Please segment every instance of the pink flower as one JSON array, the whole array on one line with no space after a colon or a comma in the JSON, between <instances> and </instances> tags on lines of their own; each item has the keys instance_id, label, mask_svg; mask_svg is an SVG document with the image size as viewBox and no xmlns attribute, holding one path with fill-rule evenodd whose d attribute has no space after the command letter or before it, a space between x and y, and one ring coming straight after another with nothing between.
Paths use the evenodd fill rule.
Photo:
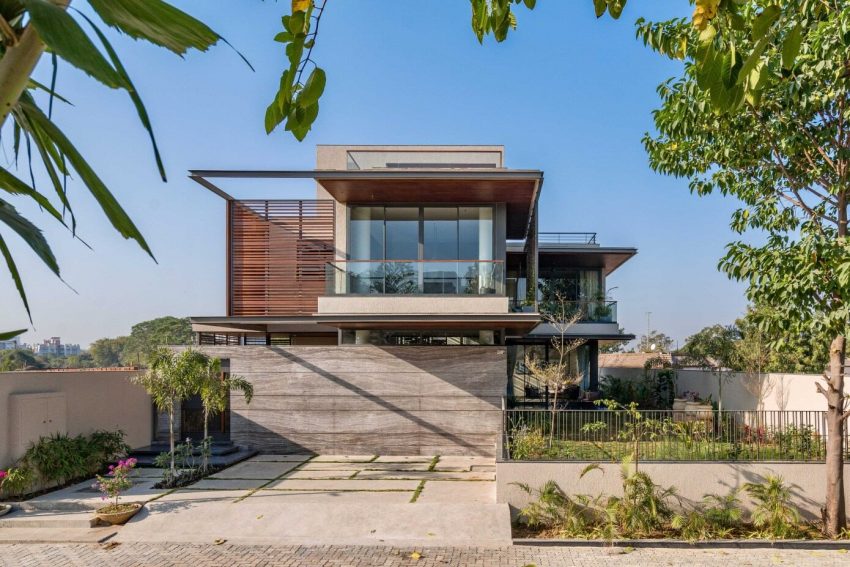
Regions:
<instances>
[{"instance_id":1,"label":"pink flower","mask_svg":"<svg viewBox=\"0 0 850 567\"><path fill-rule=\"evenodd\" d=\"M4 479L7 475L7 471L3 470L0 470L0 480Z\"/></svg>"}]
</instances>

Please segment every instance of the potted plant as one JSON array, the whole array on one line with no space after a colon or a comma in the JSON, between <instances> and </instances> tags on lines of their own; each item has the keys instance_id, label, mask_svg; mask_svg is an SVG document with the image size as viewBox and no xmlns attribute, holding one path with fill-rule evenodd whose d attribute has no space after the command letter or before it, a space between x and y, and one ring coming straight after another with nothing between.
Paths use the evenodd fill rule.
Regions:
<instances>
[{"instance_id":1,"label":"potted plant","mask_svg":"<svg viewBox=\"0 0 850 567\"><path fill-rule=\"evenodd\" d=\"M118 461L117 465L109 465L109 473L105 477L97 475L97 482L94 486L103 493L103 500L110 498L114 499L113 503L95 510L96 518L112 525L122 525L135 515L142 507L141 503L119 503L120 493L132 487L132 481L129 474L136 465L136 459L130 458Z\"/></svg>"},{"instance_id":2,"label":"potted plant","mask_svg":"<svg viewBox=\"0 0 850 567\"><path fill-rule=\"evenodd\" d=\"M0 493L5 497L17 498L25 492L30 486L32 482L32 474L29 468L22 466L10 468L6 470L0 470ZM5 515L13 509L12 504L0 504L0 516Z\"/></svg>"}]
</instances>

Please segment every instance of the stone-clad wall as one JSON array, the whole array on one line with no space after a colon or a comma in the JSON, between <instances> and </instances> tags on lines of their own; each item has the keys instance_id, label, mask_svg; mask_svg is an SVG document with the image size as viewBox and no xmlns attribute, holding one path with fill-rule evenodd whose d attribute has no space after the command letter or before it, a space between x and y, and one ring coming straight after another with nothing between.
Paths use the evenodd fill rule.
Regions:
<instances>
[{"instance_id":1,"label":"stone-clad wall","mask_svg":"<svg viewBox=\"0 0 850 567\"><path fill-rule=\"evenodd\" d=\"M494 455L496 440L500 430L500 406L506 383L506 347L383 347L347 346L275 347L269 346L197 347L208 354L230 360L230 373L241 375L254 384L254 400L247 406L240 394L231 397L231 436L234 442L253 446L263 451L305 451L340 454L441 454Z\"/></svg>"}]
</instances>

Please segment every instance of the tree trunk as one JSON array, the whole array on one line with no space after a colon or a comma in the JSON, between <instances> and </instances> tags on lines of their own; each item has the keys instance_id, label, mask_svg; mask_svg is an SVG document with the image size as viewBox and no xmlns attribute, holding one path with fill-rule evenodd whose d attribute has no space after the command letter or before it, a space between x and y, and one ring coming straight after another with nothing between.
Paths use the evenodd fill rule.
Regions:
<instances>
[{"instance_id":1,"label":"tree trunk","mask_svg":"<svg viewBox=\"0 0 850 567\"><path fill-rule=\"evenodd\" d=\"M842 417L844 412L844 380L843 375L846 340L844 336L837 336L832 342L830 348L830 361L827 388L824 394L827 400L827 410L826 414L827 428L826 463L827 475L826 502L823 510L824 530L829 537L837 537L846 524L843 477L843 457L844 421Z\"/></svg>"},{"instance_id":2,"label":"tree trunk","mask_svg":"<svg viewBox=\"0 0 850 567\"><path fill-rule=\"evenodd\" d=\"M174 409L175 403L172 399L169 406L169 436L170 458L170 468L172 476L176 476L175 455L175 446L174 423Z\"/></svg>"},{"instance_id":3,"label":"tree trunk","mask_svg":"<svg viewBox=\"0 0 850 567\"><path fill-rule=\"evenodd\" d=\"M205 403L204 405L204 433L202 443L202 468L205 472L208 467L208 456L207 452L204 447L207 442L208 436L208 427L209 409Z\"/></svg>"},{"instance_id":4,"label":"tree trunk","mask_svg":"<svg viewBox=\"0 0 850 567\"><path fill-rule=\"evenodd\" d=\"M45 45L32 25L27 25L21 34L16 44L8 48L0 60L0 128L4 124L7 117L28 85L31 76L45 49ZM54 4L66 9L71 0L52 0Z\"/></svg>"}]
</instances>

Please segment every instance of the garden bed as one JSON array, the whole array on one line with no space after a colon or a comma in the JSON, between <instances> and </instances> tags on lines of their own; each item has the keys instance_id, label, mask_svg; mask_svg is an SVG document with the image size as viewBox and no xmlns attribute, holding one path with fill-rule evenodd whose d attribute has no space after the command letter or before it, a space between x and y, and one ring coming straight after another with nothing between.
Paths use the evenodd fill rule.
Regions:
<instances>
[{"instance_id":1,"label":"garden bed","mask_svg":"<svg viewBox=\"0 0 850 567\"><path fill-rule=\"evenodd\" d=\"M188 470L180 473L171 481L165 479L153 485L153 489L174 489L184 487L199 481L206 477L225 470L228 466L210 466L204 471L198 469Z\"/></svg>"}]
</instances>

